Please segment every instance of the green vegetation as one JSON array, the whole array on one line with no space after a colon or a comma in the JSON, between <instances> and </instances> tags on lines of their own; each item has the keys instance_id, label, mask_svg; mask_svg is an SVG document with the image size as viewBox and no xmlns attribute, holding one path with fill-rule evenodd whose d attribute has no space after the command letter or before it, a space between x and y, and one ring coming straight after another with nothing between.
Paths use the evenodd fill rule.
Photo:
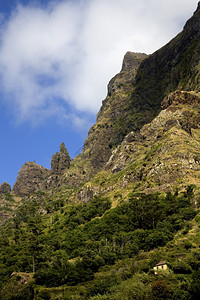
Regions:
<instances>
[{"instance_id":1,"label":"green vegetation","mask_svg":"<svg viewBox=\"0 0 200 300\"><path fill-rule=\"evenodd\" d=\"M200 9L198 9L179 35L166 45L143 61L138 68L121 72L112 79L108 86L108 94L97 116L97 122L91 129L83 147L83 152L73 160L68 170L57 178L51 175L42 180L46 190L22 198L6 194L1 195L0 212L1 219L0 230L0 300L7 300L142 300L196 300L200 298L200 180L200 165L199 143L200 139L199 94L200 87L199 40L199 19ZM165 261L166 269L157 270L157 275L153 269L160 261ZM132 131L129 137L123 138ZM158 116L162 106L163 110Z\"/></svg>"},{"instance_id":2,"label":"green vegetation","mask_svg":"<svg viewBox=\"0 0 200 300\"><path fill-rule=\"evenodd\" d=\"M41 204L34 199L27 201L18 208L14 217L1 228L0 279L2 289L0 299L119 299L125 293L127 298L122 299L149 299L149 294L153 295L151 299L156 299L158 291L162 290L163 295L169 295L161 299L170 299L171 295L183 292L174 288L174 281L179 283L179 279L158 280L151 271L152 267L162 258L161 252L154 250L171 243L176 234L182 230L184 236L189 235L191 221L197 213L190 203L193 197L193 187L189 186L184 192L168 193L164 196L159 194L130 193L128 201L122 203L112 209L110 199L95 196L89 203L69 204L64 200L56 206L52 203L54 210L48 209L43 215L39 209ZM196 273L200 264L200 253L197 252L196 257L190 256L187 261L181 261L175 260L171 267L173 274L190 276L188 286L185 292L188 297L191 288L194 294L198 291ZM20 282L22 274L30 274L34 271L34 279L29 280L27 285L16 285L16 281ZM185 253L193 248L193 243L186 239L181 246ZM49 298L56 295L59 290L67 298ZM12 272L17 272L15 276L10 277ZM76 286L76 293L72 287ZM43 205L48 203L47 198ZM171 259L168 253L169 264ZM195 219L199 221L199 215ZM36 294L40 298L34 298ZM77 294L77 298L73 298Z\"/></svg>"}]
</instances>

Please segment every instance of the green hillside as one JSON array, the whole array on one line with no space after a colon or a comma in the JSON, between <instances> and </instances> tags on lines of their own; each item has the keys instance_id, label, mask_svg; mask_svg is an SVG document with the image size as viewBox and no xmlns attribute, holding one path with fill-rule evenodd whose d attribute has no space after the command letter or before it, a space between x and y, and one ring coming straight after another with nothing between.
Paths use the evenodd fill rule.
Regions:
<instances>
[{"instance_id":1,"label":"green hillside","mask_svg":"<svg viewBox=\"0 0 200 300\"><path fill-rule=\"evenodd\" d=\"M181 285L185 284L184 292L187 296L194 293L193 288L194 280L200 261L200 250L198 240L198 222L200 218L196 209L200 203L192 203L195 197L193 186L188 186L184 192L167 193L166 196L159 194L130 193L127 201L121 200L118 206L111 208L111 201L107 198L95 197L87 204L68 203L68 191L58 191L57 195L66 195L58 201L56 195L50 199L45 195L36 195L19 207L14 218L1 227L1 267L0 271L1 285L0 299L119 299L123 293L127 293L127 298L132 300L128 294L135 295L136 299L158 299L149 297L150 293L156 293L157 289L164 288L163 293L170 293L174 299L185 299L180 297L182 290ZM159 275L155 275L151 268L160 260L166 260L168 265L169 269Z\"/></svg>"},{"instance_id":2,"label":"green hillside","mask_svg":"<svg viewBox=\"0 0 200 300\"><path fill-rule=\"evenodd\" d=\"M56 152L51 158L51 171L33 162L28 162L22 166L12 191L9 184L5 183L0 186L0 300L39 300L43 299L92 300L157 300L161 299L190 300L200 299L200 103L200 77L199 73L200 49L200 2L196 11L186 24L182 32L166 45L151 55L129 52L125 55L121 71L108 83L108 93L97 116L97 122L90 130L81 154L71 160L63 142L60 146L60 152Z\"/></svg>"}]
</instances>

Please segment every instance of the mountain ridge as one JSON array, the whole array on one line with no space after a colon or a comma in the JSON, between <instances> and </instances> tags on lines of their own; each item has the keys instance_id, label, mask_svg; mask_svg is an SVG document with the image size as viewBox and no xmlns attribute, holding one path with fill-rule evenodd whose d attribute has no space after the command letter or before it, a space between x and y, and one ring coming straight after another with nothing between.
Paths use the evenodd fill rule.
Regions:
<instances>
[{"instance_id":1,"label":"mountain ridge","mask_svg":"<svg viewBox=\"0 0 200 300\"><path fill-rule=\"evenodd\" d=\"M50 171L32 162L27 163L20 169L13 191L7 183L0 186L0 299L5 300L75 299L80 300L127 300L131 299L142 300L170 299L179 300L197 300L200 293L200 248L199 243L200 225L200 68L200 1L197 10L178 35L173 40L151 55L129 52L125 54L121 71L108 83L108 93L97 116L97 120L90 130L81 154L71 160L64 144L60 144L60 151L53 154ZM154 273L153 268L160 261L166 261L167 272Z\"/></svg>"},{"instance_id":2,"label":"mountain ridge","mask_svg":"<svg viewBox=\"0 0 200 300\"><path fill-rule=\"evenodd\" d=\"M108 93L98 113L96 122L91 128L85 141L83 149L81 154L74 158L69 169L60 176L55 181L45 184L47 188L65 185L74 185L78 187L90 180L96 174L103 169L109 160L113 150L122 142L126 135L133 131L138 133L145 124L150 122L158 115L162 108L165 98L172 92L181 90L198 92L200 87L200 68L198 65L198 59L200 55L199 43L200 35L200 3L192 17L187 21L182 31L173 39L159 50L148 56L146 54L127 52L124 57L121 71L111 79L108 85Z\"/></svg>"}]
</instances>

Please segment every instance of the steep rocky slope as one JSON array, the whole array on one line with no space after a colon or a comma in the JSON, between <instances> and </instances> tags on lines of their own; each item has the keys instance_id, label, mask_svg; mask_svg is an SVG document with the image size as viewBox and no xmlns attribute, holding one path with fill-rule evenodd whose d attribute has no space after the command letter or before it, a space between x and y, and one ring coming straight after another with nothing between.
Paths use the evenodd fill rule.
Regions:
<instances>
[{"instance_id":1,"label":"steep rocky slope","mask_svg":"<svg viewBox=\"0 0 200 300\"><path fill-rule=\"evenodd\" d=\"M89 187L97 193L103 194L115 199L117 194L121 194L124 198L132 189L136 192L142 191L149 192L163 191L166 192L171 190L180 189L190 183L200 187L200 116L199 112L200 108L200 95L195 93L178 91L170 94L162 103L168 107L162 110L156 118L151 122L143 126L139 132L131 132L125 137L123 141L113 152L104 169L95 176L90 182L86 184L85 189Z\"/></svg>"},{"instance_id":2,"label":"steep rocky slope","mask_svg":"<svg viewBox=\"0 0 200 300\"><path fill-rule=\"evenodd\" d=\"M167 160L158 166L156 161L149 164L146 158L140 154L146 148L153 147L154 156L160 161L158 157L161 150L159 144L165 143L174 136L181 144L186 139L198 141L198 93L200 86L199 66L200 50L200 4L191 19L187 21L182 32L166 45L156 52L149 56L139 53L126 52L121 71L108 83L108 94L98 114L96 123L90 130L81 154L71 161L65 146L52 157L52 168L51 172L37 165L29 163L29 168L36 171L20 171L12 192L18 195L26 195L41 189L46 190L62 186L75 186L79 188L84 184L91 181L94 176L99 176L98 171L116 173L128 167L133 177L126 180L133 183L146 180L150 182L149 185L164 185L172 183L164 173L164 171L171 173L171 167L166 166ZM135 153L126 157L124 153L124 145L131 140L129 151ZM184 174L173 169L173 181L179 180ZM178 165L180 170L178 155L174 155L174 164ZM178 151L175 147L165 149L165 155L169 151ZM157 175L160 179L155 179L159 168L163 175ZM175 96L177 102L171 103ZM81 188L82 194L84 194L83 188ZM194 102L191 97L196 98ZM135 164L131 165L134 159ZM195 178L197 173L193 173ZM24 173L33 175L28 176ZM147 188L147 182L144 187Z\"/></svg>"},{"instance_id":3,"label":"steep rocky slope","mask_svg":"<svg viewBox=\"0 0 200 300\"><path fill-rule=\"evenodd\" d=\"M9 184L3 183L0 188L0 298L5 299L122 299L126 297L132 299L199 299L200 287L200 249L199 245L200 227L200 69L200 5L181 33L165 46L148 57L144 54L128 52L124 58L121 72L112 79L108 86L108 93L97 116L97 122L90 130L81 154L71 161L64 144L60 144L60 151L52 155L51 170L47 170L33 162L26 163L20 170L11 194ZM161 260L167 260L168 272L155 275L152 269Z\"/></svg>"},{"instance_id":4,"label":"steep rocky slope","mask_svg":"<svg viewBox=\"0 0 200 300\"><path fill-rule=\"evenodd\" d=\"M199 69L200 47L200 4L192 17L185 25L183 31L165 46L148 57L144 54L127 53L124 58L123 66L121 72L114 77L110 82L108 86L108 93L107 98L103 101L102 106L97 116L97 122L90 130L84 145L83 152L73 161L73 168L65 174L65 184L74 184L78 186L82 183L89 180L99 171L103 168L108 161L113 151L122 141L127 134L132 131L137 132L141 129L143 125L152 121L158 114L161 110L161 104L164 98L172 92L176 90L198 92L200 85Z\"/></svg>"},{"instance_id":5,"label":"steep rocky slope","mask_svg":"<svg viewBox=\"0 0 200 300\"><path fill-rule=\"evenodd\" d=\"M107 161L111 154L112 148L119 144L130 128L132 126L130 121L131 117L131 113L130 109L131 103L131 95L134 88L135 78L139 66L144 59L148 56L140 53L134 53L128 52L124 58L121 72L114 77L108 84L108 93L107 98L103 101L102 106L98 114L96 123L90 130L88 137L85 142L82 154L83 158L89 158L95 171L99 171Z\"/></svg>"},{"instance_id":6,"label":"steep rocky slope","mask_svg":"<svg viewBox=\"0 0 200 300\"><path fill-rule=\"evenodd\" d=\"M130 110L131 102L131 96L134 88L135 78L138 68L141 63L147 56L146 54L129 52L124 56L121 72L114 77L108 84L108 94L106 98L102 103L102 106L97 116L96 122L89 131L88 136L84 144L82 153L74 159L69 170L64 176L63 181L65 184L78 186L87 181L99 171L100 171L108 160L114 147L120 143L125 135L132 129L131 120L133 117Z\"/></svg>"},{"instance_id":7,"label":"steep rocky slope","mask_svg":"<svg viewBox=\"0 0 200 300\"><path fill-rule=\"evenodd\" d=\"M70 166L71 159L67 150L64 143L61 143L60 148L60 152L56 152L52 157L51 162L51 171L39 165L34 162L28 162L23 165L18 174L17 179L13 187L12 192L16 195L22 196L26 196L32 193L36 192L40 190L55 188L60 185L60 178L62 175ZM4 188L1 185L0 188Z\"/></svg>"},{"instance_id":8,"label":"steep rocky slope","mask_svg":"<svg viewBox=\"0 0 200 300\"><path fill-rule=\"evenodd\" d=\"M82 156L89 158L95 170L100 170L108 160L111 154L111 149L120 143L126 134L133 130L137 131L146 123L150 122L159 112L161 108L161 102L165 95L177 89L184 90L198 90L200 85L199 72L199 65L200 49L199 45L200 31L200 8L199 6L194 15L186 24L182 32L169 43L165 46L147 58L144 54L135 54L127 53L124 59L122 71L111 80L108 86L108 97L103 101L102 106L97 116L97 122L91 129L85 143Z\"/></svg>"}]
</instances>

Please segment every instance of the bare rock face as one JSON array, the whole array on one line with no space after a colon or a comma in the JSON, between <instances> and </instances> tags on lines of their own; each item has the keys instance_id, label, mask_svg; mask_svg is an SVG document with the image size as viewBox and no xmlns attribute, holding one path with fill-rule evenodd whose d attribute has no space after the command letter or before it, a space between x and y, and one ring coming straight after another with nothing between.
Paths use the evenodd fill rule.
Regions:
<instances>
[{"instance_id":1,"label":"bare rock face","mask_svg":"<svg viewBox=\"0 0 200 300\"><path fill-rule=\"evenodd\" d=\"M69 169L70 165L71 159L67 150L64 143L61 143L60 148L60 156L59 165L59 169L61 173L66 169Z\"/></svg>"},{"instance_id":2,"label":"bare rock face","mask_svg":"<svg viewBox=\"0 0 200 300\"><path fill-rule=\"evenodd\" d=\"M130 132L137 132L146 124L151 122L161 111L161 103L164 97L174 91L182 91L187 92L191 91L196 92L200 92L200 72L199 65L200 49L199 45L200 35L200 3L197 10L192 17L186 24L182 32L163 47L151 55L147 56L143 54L129 52L125 55L121 72L114 77L108 84L108 93L106 98L103 102L100 110L97 116L97 123L90 129L88 137L85 142L81 158L90 160L95 173L101 170L106 164L111 156L112 152L123 140L126 135ZM196 101L192 95L181 93L187 103ZM169 106L172 98L171 96L162 103L163 108ZM190 132L190 127L186 124L187 131ZM177 92L178 97L180 98L179 92ZM186 95L190 97L187 100Z\"/></svg>"},{"instance_id":3,"label":"bare rock face","mask_svg":"<svg viewBox=\"0 0 200 300\"><path fill-rule=\"evenodd\" d=\"M61 143L60 148L60 152L56 152L52 157L51 162L51 172L54 174L62 175L60 174L62 174L64 170L69 169L70 165L71 159L67 150L64 143Z\"/></svg>"},{"instance_id":4,"label":"bare rock face","mask_svg":"<svg viewBox=\"0 0 200 300\"><path fill-rule=\"evenodd\" d=\"M178 90L178 91L171 92L171 93L164 97L163 101L161 103L161 108L164 109L168 108L170 105L174 104L178 105L179 103L191 105L197 105L199 102L199 94L194 92L195 91L182 91Z\"/></svg>"},{"instance_id":5,"label":"bare rock face","mask_svg":"<svg viewBox=\"0 0 200 300\"><path fill-rule=\"evenodd\" d=\"M124 57L121 71L115 76L111 79L108 85L108 96L112 96L114 92L119 91L125 87L129 84L134 84L135 82L135 77L137 73L137 71L142 61L148 57L148 55L143 53L127 52ZM125 90L126 92L126 87Z\"/></svg>"},{"instance_id":6,"label":"bare rock face","mask_svg":"<svg viewBox=\"0 0 200 300\"><path fill-rule=\"evenodd\" d=\"M124 57L122 66L122 70L120 71L124 71L137 70L137 69L143 60L148 57L148 55L144 53L127 52Z\"/></svg>"},{"instance_id":7,"label":"bare rock face","mask_svg":"<svg viewBox=\"0 0 200 300\"><path fill-rule=\"evenodd\" d=\"M49 174L49 170L39 165L34 162L28 162L23 165L18 174L17 179L14 185L12 190L15 195L24 196L35 192L39 190L41 185L44 180Z\"/></svg>"},{"instance_id":8,"label":"bare rock face","mask_svg":"<svg viewBox=\"0 0 200 300\"><path fill-rule=\"evenodd\" d=\"M119 146L113 150L111 157L105 166L105 171L109 170L112 174L122 171L124 172L118 173L121 178L120 184L124 190L127 186L135 185L137 189L137 183L139 189L146 192L153 192L162 190L166 192L173 186L180 187L185 184L194 184L199 186L200 182L200 142L199 138L200 132L200 118L199 114L200 104L200 95L193 91L189 92L181 91L176 91L163 99L163 103L167 108L161 111L158 116L149 123L144 125L138 133L134 132L130 132ZM116 188L119 183L116 180ZM109 183L109 176L107 180Z\"/></svg>"},{"instance_id":9,"label":"bare rock face","mask_svg":"<svg viewBox=\"0 0 200 300\"><path fill-rule=\"evenodd\" d=\"M94 195L94 191L90 186L86 186L82 188L79 192L78 196L78 200L82 203L87 203L93 199Z\"/></svg>"},{"instance_id":10,"label":"bare rock face","mask_svg":"<svg viewBox=\"0 0 200 300\"><path fill-rule=\"evenodd\" d=\"M52 156L51 163L51 169L52 173L57 174L59 173L59 166L60 154L61 153L57 152Z\"/></svg>"},{"instance_id":11,"label":"bare rock face","mask_svg":"<svg viewBox=\"0 0 200 300\"><path fill-rule=\"evenodd\" d=\"M9 184L6 182L5 182L1 184L0 187L0 194L5 194L10 192L11 191L11 187L10 184Z\"/></svg>"},{"instance_id":12,"label":"bare rock face","mask_svg":"<svg viewBox=\"0 0 200 300\"><path fill-rule=\"evenodd\" d=\"M106 99L103 101L102 106L97 116L97 122L90 130L84 145L83 151L81 155L83 159L89 159L94 173L100 171L110 158L113 148L120 144L127 133L140 127L144 124L142 119L136 117L136 111L133 105L132 95L137 71L142 61L146 59L148 55L139 53L127 52L124 58L121 71L115 77L111 79L108 85L108 93ZM136 118L139 124L134 125L134 118ZM148 118L144 117L145 123Z\"/></svg>"},{"instance_id":13,"label":"bare rock face","mask_svg":"<svg viewBox=\"0 0 200 300\"><path fill-rule=\"evenodd\" d=\"M195 106L199 103L198 94L200 90L200 70L199 66L200 54L200 3L197 10L192 17L186 24L182 32L158 51L148 56L144 54L129 52L125 55L121 71L108 83L108 93L97 116L97 120L90 130L81 154L73 160L73 166L69 168L71 160L63 142L60 147L60 152L53 154L51 162L51 172L43 182L44 189L58 187L65 184L79 186L85 183L102 169L111 170L112 174L124 169L131 160L137 165L130 175L135 180L142 180L146 177L154 176L147 168L152 169L150 162L154 154L154 147L151 151L152 144L159 142L167 134L171 135L171 131L177 129L178 134L192 138L192 130L198 130L199 119L199 113L193 112L191 107ZM28 179L26 178L20 183L16 182L14 189L20 192L21 185L25 185ZM86 199L91 192L83 191L80 197ZM189 105L188 109L176 109L180 105ZM142 159L139 167L135 162L138 157ZM35 189L31 181L29 190ZM157 168L164 170L163 163ZM189 161L200 161L192 157ZM44 174L35 176L41 179ZM144 157L140 157L142 148ZM161 108L168 111L161 113ZM146 152L149 146L149 156ZM151 122L157 117L156 122ZM196 168L192 164L192 170ZM151 123L151 126L144 126Z\"/></svg>"}]
</instances>

